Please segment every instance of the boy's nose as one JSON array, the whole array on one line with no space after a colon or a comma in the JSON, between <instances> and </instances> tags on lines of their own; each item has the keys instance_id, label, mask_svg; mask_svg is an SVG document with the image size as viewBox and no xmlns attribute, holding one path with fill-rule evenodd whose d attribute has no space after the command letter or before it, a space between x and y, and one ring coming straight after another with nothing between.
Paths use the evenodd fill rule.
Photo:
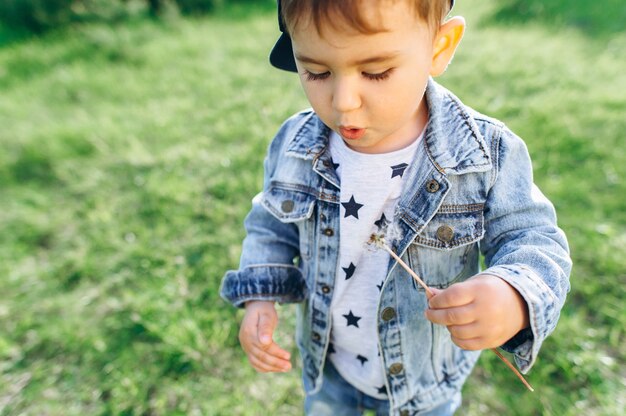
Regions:
<instances>
[{"instance_id":1,"label":"boy's nose","mask_svg":"<svg viewBox=\"0 0 626 416\"><path fill-rule=\"evenodd\" d=\"M353 80L345 79L339 79L335 83L332 100L332 104L334 109L339 112L348 112L357 109L361 106L361 98L358 89Z\"/></svg>"}]
</instances>

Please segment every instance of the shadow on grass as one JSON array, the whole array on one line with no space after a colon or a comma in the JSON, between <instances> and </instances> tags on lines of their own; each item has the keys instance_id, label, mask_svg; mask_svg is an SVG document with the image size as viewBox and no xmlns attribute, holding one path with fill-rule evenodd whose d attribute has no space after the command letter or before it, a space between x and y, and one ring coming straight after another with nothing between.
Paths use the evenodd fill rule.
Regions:
<instances>
[{"instance_id":1,"label":"shadow on grass","mask_svg":"<svg viewBox=\"0 0 626 416\"><path fill-rule=\"evenodd\" d=\"M7 27L0 22L0 48L31 38L35 35L34 34L25 30L22 30L10 28Z\"/></svg>"},{"instance_id":2,"label":"shadow on grass","mask_svg":"<svg viewBox=\"0 0 626 416\"><path fill-rule=\"evenodd\" d=\"M125 65L140 66L144 64L141 54L136 52L143 44L151 41L154 36L163 36L163 32L171 31L175 32L181 21L190 21L209 22L216 19L234 22L249 19L261 15L274 15L276 6L274 0L238 0L224 5L212 13L192 16L182 16L178 14L156 18L141 14L117 21L96 20L88 22L69 24L50 29L40 33L34 33L22 28L9 27L0 21L0 49L37 39L31 51L42 50L37 53L29 53L30 49L23 53L9 54L0 64L0 89L12 87L49 72L60 65L67 65L78 62L101 62L105 65Z\"/></svg>"},{"instance_id":3,"label":"shadow on grass","mask_svg":"<svg viewBox=\"0 0 626 416\"><path fill-rule=\"evenodd\" d=\"M191 19L201 19L209 16L229 20L244 20L260 14L268 13L275 13L276 7L276 0L230 0L226 3L220 2L214 10L207 12L184 13L171 8L168 13L164 12L156 16L150 13L148 9L131 10L114 17L101 16L97 14L90 16L80 16L57 25L36 27L29 27L29 24L6 20L6 16L0 16L0 49L35 37L44 37L51 32L58 32L90 24L111 25L112 27L121 26L143 19L149 19L166 24L175 17L179 17Z\"/></svg>"},{"instance_id":4,"label":"shadow on grass","mask_svg":"<svg viewBox=\"0 0 626 416\"><path fill-rule=\"evenodd\" d=\"M623 0L606 0L600 1L578 0L498 0L498 6L495 13L487 19L489 23L502 24L516 23L520 24L537 21L553 26L557 29L561 27L575 27L588 36L602 38L626 31L626 8Z\"/></svg>"}]
</instances>

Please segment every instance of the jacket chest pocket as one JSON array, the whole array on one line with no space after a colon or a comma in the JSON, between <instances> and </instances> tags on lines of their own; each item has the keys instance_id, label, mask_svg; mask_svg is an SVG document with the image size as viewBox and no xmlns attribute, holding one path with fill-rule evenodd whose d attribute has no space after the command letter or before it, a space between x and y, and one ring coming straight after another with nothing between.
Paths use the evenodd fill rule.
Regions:
<instances>
[{"instance_id":1,"label":"jacket chest pocket","mask_svg":"<svg viewBox=\"0 0 626 416\"><path fill-rule=\"evenodd\" d=\"M424 281L428 286L439 288L445 288L454 283L464 280L479 272L479 257L478 242L484 234L483 221L483 204L463 205L465 206L444 205L416 238L408 250L409 262L411 267Z\"/></svg>"},{"instance_id":2,"label":"jacket chest pocket","mask_svg":"<svg viewBox=\"0 0 626 416\"><path fill-rule=\"evenodd\" d=\"M262 204L271 214L283 223L293 223L298 228L300 252L300 256L305 259L310 258L313 238L312 233L314 228L311 223L314 219L313 213L315 208L316 196L314 190L308 187L296 184L291 184L279 182L271 183L267 190L262 194Z\"/></svg>"}]
</instances>

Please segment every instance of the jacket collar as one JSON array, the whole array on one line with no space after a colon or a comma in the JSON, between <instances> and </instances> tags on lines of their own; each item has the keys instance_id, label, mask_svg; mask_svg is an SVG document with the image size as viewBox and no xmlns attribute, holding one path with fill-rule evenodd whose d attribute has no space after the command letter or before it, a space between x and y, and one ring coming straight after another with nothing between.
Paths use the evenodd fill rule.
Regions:
<instances>
[{"instance_id":1,"label":"jacket collar","mask_svg":"<svg viewBox=\"0 0 626 416\"><path fill-rule=\"evenodd\" d=\"M287 147L286 154L295 157L305 159L318 159L328 146L331 129L324 124L311 109L305 111L305 116L294 136Z\"/></svg>"},{"instance_id":2,"label":"jacket collar","mask_svg":"<svg viewBox=\"0 0 626 416\"><path fill-rule=\"evenodd\" d=\"M429 158L437 170L444 175L486 171L491 168L491 156L486 142L469 110L449 91L430 78L425 94L429 109L429 119L424 135L424 144ZM316 116L314 112L310 111L303 120L290 142L286 151L289 155L304 159L318 159L328 146L330 129Z\"/></svg>"},{"instance_id":3,"label":"jacket collar","mask_svg":"<svg viewBox=\"0 0 626 416\"><path fill-rule=\"evenodd\" d=\"M429 109L429 119L424 136L425 147L429 157L437 170L444 174L459 174L491 170L491 156L486 142L470 110L455 96L449 91L435 82L431 78L428 83L426 97Z\"/></svg>"}]
</instances>

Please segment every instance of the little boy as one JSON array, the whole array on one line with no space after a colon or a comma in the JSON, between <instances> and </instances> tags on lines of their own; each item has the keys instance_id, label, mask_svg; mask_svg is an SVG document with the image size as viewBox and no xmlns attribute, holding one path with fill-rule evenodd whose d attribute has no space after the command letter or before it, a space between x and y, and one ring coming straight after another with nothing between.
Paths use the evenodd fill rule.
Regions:
<instances>
[{"instance_id":1,"label":"little boy","mask_svg":"<svg viewBox=\"0 0 626 416\"><path fill-rule=\"evenodd\" d=\"M287 119L270 146L265 163L264 185L244 223L247 231L239 270L226 273L220 292L225 299L246 310L238 336L252 366L260 372L290 371L290 355L271 339L278 321L274 303L298 302L297 343L302 359L307 415L356 415L369 408L381 414L450 415L459 407L461 388L482 349L500 347L514 354L517 365L525 372L531 367L545 338L554 329L569 286L570 260L565 236L557 226L553 206L533 184L531 165L524 143L500 122L470 109L430 78L444 72L463 36L465 24L461 16L444 20L452 6L451 0L283 0L278 9L282 34L269 57L273 66L297 73L312 108ZM429 299L408 273L385 252L365 245L372 233L385 233L387 243L436 293ZM487 270L479 271L479 253L483 253Z\"/></svg>"}]
</instances>

